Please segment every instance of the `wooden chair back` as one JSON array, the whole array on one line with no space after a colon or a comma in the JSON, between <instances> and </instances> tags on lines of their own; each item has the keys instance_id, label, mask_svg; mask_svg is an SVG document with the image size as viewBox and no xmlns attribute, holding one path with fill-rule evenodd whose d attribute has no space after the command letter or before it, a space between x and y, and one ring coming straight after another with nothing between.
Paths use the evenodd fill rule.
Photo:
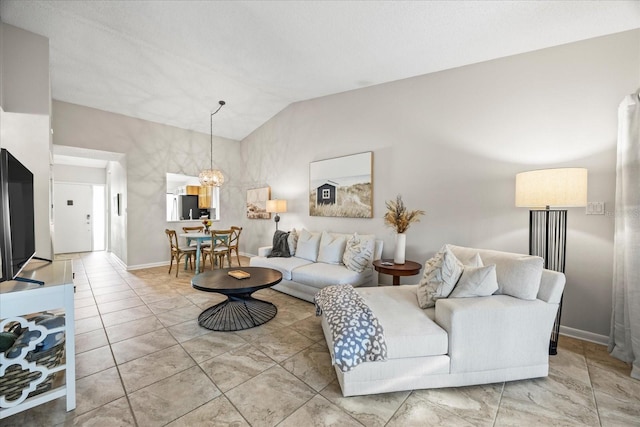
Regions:
<instances>
[{"instance_id":1,"label":"wooden chair back","mask_svg":"<svg viewBox=\"0 0 640 427\"><path fill-rule=\"evenodd\" d=\"M239 244L239 240L241 233L243 229L242 227L232 226L231 229L231 234L228 245L230 249L237 249Z\"/></svg>"},{"instance_id":2,"label":"wooden chair back","mask_svg":"<svg viewBox=\"0 0 640 427\"><path fill-rule=\"evenodd\" d=\"M191 227L182 227L183 231L186 233L194 232L199 233L203 232L204 228L204 226L193 226Z\"/></svg>"},{"instance_id":3,"label":"wooden chair back","mask_svg":"<svg viewBox=\"0 0 640 427\"><path fill-rule=\"evenodd\" d=\"M179 247L178 245L178 241L176 231L174 230L169 229L165 229L165 232L167 236L170 243L172 253L173 252L177 252Z\"/></svg>"},{"instance_id":4,"label":"wooden chair back","mask_svg":"<svg viewBox=\"0 0 640 427\"><path fill-rule=\"evenodd\" d=\"M179 248L178 241L178 237L176 231L171 229L165 229L165 233L167 236L170 243L171 253L171 257L169 271L170 275L173 264L173 261L176 260L176 278L178 275L180 261L183 256L187 256L188 260L193 268L193 261L195 254L193 250L183 250ZM186 263L185 268L186 270Z\"/></svg>"},{"instance_id":5,"label":"wooden chair back","mask_svg":"<svg viewBox=\"0 0 640 427\"><path fill-rule=\"evenodd\" d=\"M230 229L226 230L211 230L212 240L211 245L213 250L219 249L228 250L231 237L234 232Z\"/></svg>"}]
</instances>

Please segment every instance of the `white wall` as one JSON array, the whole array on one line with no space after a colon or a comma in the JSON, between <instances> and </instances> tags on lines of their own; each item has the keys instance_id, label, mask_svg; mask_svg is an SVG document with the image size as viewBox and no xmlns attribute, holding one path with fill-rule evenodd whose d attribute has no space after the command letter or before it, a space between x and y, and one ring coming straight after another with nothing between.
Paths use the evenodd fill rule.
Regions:
<instances>
[{"instance_id":1,"label":"white wall","mask_svg":"<svg viewBox=\"0 0 640 427\"><path fill-rule=\"evenodd\" d=\"M3 44L2 49L2 106L5 111L23 113L49 115L50 111L49 53L49 44L47 38L7 24L2 23L1 27Z\"/></svg>"},{"instance_id":2,"label":"white wall","mask_svg":"<svg viewBox=\"0 0 640 427\"><path fill-rule=\"evenodd\" d=\"M80 166L55 164L53 167L54 182L68 182L83 183L101 185L106 185L106 168L86 167Z\"/></svg>"},{"instance_id":3,"label":"white wall","mask_svg":"<svg viewBox=\"0 0 640 427\"><path fill-rule=\"evenodd\" d=\"M49 44L46 38L0 22L1 42L2 46L0 60L2 71L0 82L2 89L2 104L3 110L0 115L0 146L8 150L34 174L35 231L36 237L36 256L50 259L52 255L52 243L50 223L50 152L49 77L48 60Z\"/></svg>"},{"instance_id":4,"label":"white wall","mask_svg":"<svg viewBox=\"0 0 640 427\"><path fill-rule=\"evenodd\" d=\"M126 156L119 161L109 161L106 169L107 177L107 198L110 205L108 209L109 213L107 234L108 238L107 249L115 255L126 265L127 255L128 251L127 244L127 216L126 201L127 185ZM118 193L123 195L121 202L121 215L118 215L117 206L117 197Z\"/></svg>"},{"instance_id":5,"label":"white wall","mask_svg":"<svg viewBox=\"0 0 640 427\"><path fill-rule=\"evenodd\" d=\"M124 221L127 230L121 237L126 240L126 253L119 255L129 268L161 264L170 260L169 247L164 232L164 228L175 228L179 230L182 225L167 222L165 216L166 172L195 175L210 165L210 136L203 134L63 102L53 101L53 114L54 144L122 153L126 154L126 171L125 216L115 221ZM240 146L237 141L214 137L214 165L224 173L226 182L221 192L221 215L220 228L236 224L244 213L244 205L240 179L243 169L240 157ZM224 120L224 110L215 116L217 120ZM203 112L203 120L209 120L208 112ZM112 221L111 226L118 225Z\"/></svg>"},{"instance_id":6,"label":"white wall","mask_svg":"<svg viewBox=\"0 0 640 427\"><path fill-rule=\"evenodd\" d=\"M2 116L2 147L6 149L32 172L34 176L34 196L36 251L36 256L48 259L52 259L52 245L49 216L49 179L50 175L49 152L49 117L44 115L35 115L4 112Z\"/></svg>"},{"instance_id":7,"label":"white wall","mask_svg":"<svg viewBox=\"0 0 640 427\"><path fill-rule=\"evenodd\" d=\"M313 230L372 232L385 240L385 256L393 254L393 232L383 226L384 203L400 193L409 208L426 210L426 216L408 231L406 258L422 262L447 243L527 253L528 249L528 210L514 207L515 173L547 167L576 166L589 168L589 201L604 201L610 211L614 202L617 119L617 107L622 98L640 85L640 31L633 31L524 54L293 104L241 142L247 188L269 184L274 198L287 198L289 212L281 215L280 229L303 226ZM567 280L562 325L606 336L609 331L611 297L613 216L585 216L584 209L571 208L568 214ZM374 219L345 219L309 217L308 211L309 162L366 151L374 151ZM255 254L258 247L269 243L274 229L273 221L243 220L246 250ZM403 278L402 283L416 283L419 277Z\"/></svg>"}]
</instances>

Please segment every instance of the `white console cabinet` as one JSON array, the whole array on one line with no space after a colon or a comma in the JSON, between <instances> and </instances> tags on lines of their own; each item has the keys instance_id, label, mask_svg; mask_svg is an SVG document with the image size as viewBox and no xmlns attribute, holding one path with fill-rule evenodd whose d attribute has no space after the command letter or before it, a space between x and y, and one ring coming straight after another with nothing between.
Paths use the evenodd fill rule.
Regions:
<instances>
[{"instance_id":1,"label":"white console cabinet","mask_svg":"<svg viewBox=\"0 0 640 427\"><path fill-rule=\"evenodd\" d=\"M66 403L67 411L75 410L75 355L74 314L74 291L72 267L71 261L59 261L49 262L32 260L19 276L23 278L33 279L45 283L42 285L19 281L7 281L0 283L0 330L9 322L16 321L35 329L42 328L26 320L24 316L34 313L45 311L64 311L65 321L64 331L65 335L65 363L50 370L29 362L25 358L27 351L23 351L22 357L11 359L5 359L4 354L0 352L0 365L7 366L7 360L13 365L18 360L23 369L36 370L43 372L44 378L51 373L65 370L65 384L27 399L28 391L23 392L23 397L16 400L6 401L0 395L0 419L66 395ZM57 332L55 328L48 332ZM4 371L0 367L0 374Z\"/></svg>"}]
</instances>

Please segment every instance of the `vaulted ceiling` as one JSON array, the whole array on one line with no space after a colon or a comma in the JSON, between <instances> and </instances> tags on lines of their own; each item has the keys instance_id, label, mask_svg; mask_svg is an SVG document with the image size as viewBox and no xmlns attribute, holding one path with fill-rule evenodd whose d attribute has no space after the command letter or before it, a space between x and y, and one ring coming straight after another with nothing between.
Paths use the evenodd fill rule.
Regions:
<instances>
[{"instance_id":1,"label":"vaulted ceiling","mask_svg":"<svg viewBox=\"0 0 640 427\"><path fill-rule=\"evenodd\" d=\"M211 1L60 1L0 0L0 19L4 22L48 37L50 41L51 86L54 99L202 132L209 133L209 115L221 98L228 103L214 122L214 134L241 140L291 103L613 33L640 28L640 1Z\"/></svg>"}]
</instances>

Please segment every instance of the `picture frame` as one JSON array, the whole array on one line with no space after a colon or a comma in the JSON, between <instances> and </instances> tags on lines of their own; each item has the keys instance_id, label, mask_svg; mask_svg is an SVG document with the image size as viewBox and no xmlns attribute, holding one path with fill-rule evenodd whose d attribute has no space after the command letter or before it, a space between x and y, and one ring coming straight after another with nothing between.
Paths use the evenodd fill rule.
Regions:
<instances>
[{"instance_id":1,"label":"picture frame","mask_svg":"<svg viewBox=\"0 0 640 427\"><path fill-rule=\"evenodd\" d=\"M313 216L363 218L373 218L373 152L365 152L356 154L312 162L310 164L309 174L310 178L309 197L309 214Z\"/></svg>"},{"instance_id":2,"label":"picture frame","mask_svg":"<svg viewBox=\"0 0 640 427\"><path fill-rule=\"evenodd\" d=\"M271 219L271 213L266 211L266 204L267 200L270 200L271 194L271 190L269 186L247 190L246 209L248 219Z\"/></svg>"}]
</instances>

